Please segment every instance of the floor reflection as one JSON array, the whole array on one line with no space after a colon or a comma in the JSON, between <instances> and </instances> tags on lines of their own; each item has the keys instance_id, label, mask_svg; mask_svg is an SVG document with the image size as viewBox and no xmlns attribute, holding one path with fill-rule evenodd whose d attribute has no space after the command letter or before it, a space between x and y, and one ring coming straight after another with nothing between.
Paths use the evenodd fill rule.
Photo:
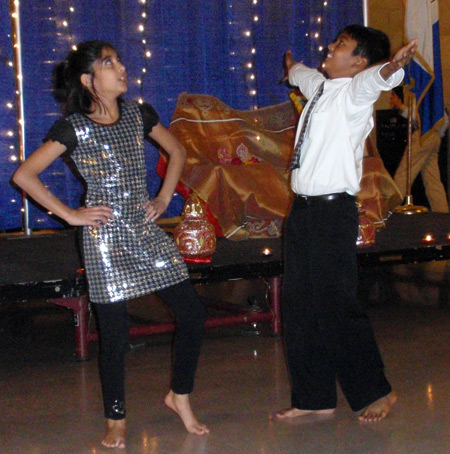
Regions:
<instances>
[{"instance_id":1,"label":"floor reflection","mask_svg":"<svg viewBox=\"0 0 450 454\"><path fill-rule=\"evenodd\" d=\"M206 437L187 434L178 418L163 405L169 381L171 334L135 339L127 355L128 445L122 454L354 454L429 454L450 452L450 360L450 309L436 305L416 306L395 303L387 305L381 304L371 307L370 313L391 382L400 395L390 417L380 423L360 424L340 393L337 411L332 415L281 421L271 418L273 412L289 405L289 382L284 360L282 339L271 335L268 325L258 326L259 335L249 334L249 327L216 328L207 332L199 367L192 403L199 416L212 430ZM71 314L62 309L43 304L1 307L0 338L1 342L0 375L2 394L2 410L0 414L0 454L99 454L117 452L102 447L99 442L104 431L95 342L91 346L92 360L85 362L75 361ZM265 289L254 284L234 283L232 289L220 287L220 293L244 304L249 293L264 299ZM130 309L141 318L158 319L171 316L154 300L131 303Z\"/></svg>"}]
</instances>

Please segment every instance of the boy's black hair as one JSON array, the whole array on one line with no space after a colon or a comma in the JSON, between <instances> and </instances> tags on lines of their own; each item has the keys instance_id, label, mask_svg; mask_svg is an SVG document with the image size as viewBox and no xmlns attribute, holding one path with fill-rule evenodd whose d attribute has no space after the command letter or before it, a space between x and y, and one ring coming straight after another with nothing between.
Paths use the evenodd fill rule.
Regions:
<instances>
[{"instance_id":1,"label":"boy's black hair","mask_svg":"<svg viewBox=\"0 0 450 454\"><path fill-rule=\"evenodd\" d=\"M385 33L377 29L357 24L352 24L343 28L338 34L338 36L345 33L358 43L352 55L359 55L368 60L368 67L375 64L388 60L390 58L391 50L389 38Z\"/></svg>"}]
</instances>

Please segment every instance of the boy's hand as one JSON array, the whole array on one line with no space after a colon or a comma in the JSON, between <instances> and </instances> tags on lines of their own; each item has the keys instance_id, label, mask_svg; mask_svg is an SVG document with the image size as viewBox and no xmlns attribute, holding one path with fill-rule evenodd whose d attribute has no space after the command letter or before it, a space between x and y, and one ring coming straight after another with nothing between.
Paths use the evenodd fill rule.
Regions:
<instances>
[{"instance_id":1,"label":"boy's hand","mask_svg":"<svg viewBox=\"0 0 450 454\"><path fill-rule=\"evenodd\" d=\"M405 65L412 57L417 50L418 44L418 39L413 39L406 45L399 50L394 56L391 61L391 64L393 64L397 70L405 66Z\"/></svg>"},{"instance_id":2,"label":"boy's hand","mask_svg":"<svg viewBox=\"0 0 450 454\"><path fill-rule=\"evenodd\" d=\"M380 73L384 80L386 80L397 71L405 66L409 61L417 50L418 44L418 39L413 39L399 50L398 50L394 56L388 64L382 67Z\"/></svg>"},{"instance_id":3,"label":"boy's hand","mask_svg":"<svg viewBox=\"0 0 450 454\"><path fill-rule=\"evenodd\" d=\"M283 66L285 73L283 79L279 83L283 83L287 81L289 77L289 71L292 66L296 64L296 63L293 58L290 50L289 50L285 53L284 57Z\"/></svg>"}]
</instances>

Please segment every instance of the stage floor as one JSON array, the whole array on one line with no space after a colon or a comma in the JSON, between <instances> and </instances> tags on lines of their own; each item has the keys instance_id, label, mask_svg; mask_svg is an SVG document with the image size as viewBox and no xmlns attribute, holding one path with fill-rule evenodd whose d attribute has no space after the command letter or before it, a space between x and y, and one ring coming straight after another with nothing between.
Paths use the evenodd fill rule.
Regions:
<instances>
[{"instance_id":1,"label":"stage floor","mask_svg":"<svg viewBox=\"0 0 450 454\"><path fill-rule=\"evenodd\" d=\"M272 337L268 323L257 325L260 336L243 326L222 327L207 331L200 360L192 402L199 416L212 430L206 438L187 434L176 416L165 408L162 400L168 389L170 364L171 334L149 336L131 340L126 359L128 416L128 446L125 452L136 454L299 454L439 454L450 452L450 415L448 410L450 365L450 309L437 307L428 299L422 303L413 304L395 299L370 307L369 312L385 363L388 377L399 394L399 400L386 420L376 424L360 425L340 393L336 413L331 417L280 422L268 419L271 413L289 405L289 383L284 359L282 337ZM0 452L27 454L105 454L110 451L99 445L104 429L97 364L97 343L92 344L92 361L76 362L70 312L56 306L37 302L14 304L6 312L1 305L0 340L2 351L0 357L0 379L3 391L2 403L5 410L0 416ZM259 280L249 281L231 281L198 286L200 291L245 305L248 297L264 298L264 288ZM152 297L132 302L130 309L136 320L165 322L171 318L169 312ZM395 266L404 279L407 269L411 272L409 287L416 285L422 296L425 289L417 276L426 273L426 268L444 265L440 262ZM432 278L441 273L440 269L432 272Z\"/></svg>"},{"instance_id":2,"label":"stage floor","mask_svg":"<svg viewBox=\"0 0 450 454\"><path fill-rule=\"evenodd\" d=\"M24 300L45 299L74 311L75 325L76 349L79 359L88 358L89 341L97 339L95 331L89 330L89 312L87 295L83 275L80 271L82 266L77 247L77 234L74 229L51 234L42 233L28 237L17 235L0 237L0 262L2 266L0 277L2 292L0 302L10 302ZM219 282L237 279L265 279L269 296L264 307L249 307L244 310L229 303L224 305L207 297L204 302L214 308L229 311L231 315L211 317L207 320L207 327L227 326L234 324L248 324L266 321L271 321L273 335L281 333L280 297L281 279L283 269L282 238L257 239L235 242L220 238L215 252L210 263L188 264L193 284ZM389 292L389 274L385 273L380 265L433 261L450 259L450 214L428 213L414 216L402 215L393 215L377 234L375 244L358 251L362 285L368 286L383 281L381 293ZM132 327L129 331L132 337L173 331L174 323ZM448 288L445 284L440 291L440 306L448 306ZM432 235L433 241L428 243L423 241L427 234ZM271 250L268 256L261 252L266 249Z\"/></svg>"}]
</instances>

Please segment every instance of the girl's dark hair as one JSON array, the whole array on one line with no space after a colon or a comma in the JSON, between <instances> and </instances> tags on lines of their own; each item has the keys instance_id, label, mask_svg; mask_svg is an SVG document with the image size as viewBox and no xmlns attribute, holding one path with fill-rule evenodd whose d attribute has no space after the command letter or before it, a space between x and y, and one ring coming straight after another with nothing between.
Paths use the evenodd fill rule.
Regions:
<instances>
[{"instance_id":1,"label":"girl's dark hair","mask_svg":"<svg viewBox=\"0 0 450 454\"><path fill-rule=\"evenodd\" d=\"M356 24L352 24L347 26L338 33L338 36L343 33L348 35L358 43L352 55L360 55L368 60L368 66L388 60L391 52L389 37L383 32L377 29Z\"/></svg>"},{"instance_id":2,"label":"girl's dark hair","mask_svg":"<svg viewBox=\"0 0 450 454\"><path fill-rule=\"evenodd\" d=\"M94 74L93 67L94 62L100 57L104 48L115 50L114 46L108 42L97 40L91 40L80 43L75 50L72 50L63 61L56 65L53 70L53 93L56 100L61 103L63 111L66 115L74 113L80 113L87 114L91 112L92 104L94 101L98 102L98 99L81 82L81 74Z\"/></svg>"}]
</instances>

